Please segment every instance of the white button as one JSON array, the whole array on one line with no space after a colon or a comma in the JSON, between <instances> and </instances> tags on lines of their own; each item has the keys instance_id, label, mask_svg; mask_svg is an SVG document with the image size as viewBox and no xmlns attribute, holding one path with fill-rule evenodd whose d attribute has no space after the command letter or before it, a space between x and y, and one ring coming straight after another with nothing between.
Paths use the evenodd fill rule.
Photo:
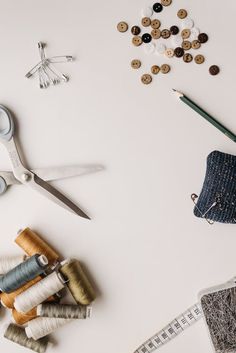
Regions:
<instances>
[{"instance_id":1,"label":"white button","mask_svg":"<svg viewBox=\"0 0 236 353\"><path fill-rule=\"evenodd\" d=\"M183 39L180 35L174 35L176 36L172 36L172 44L177 47L180 47L182 45Z\"/></svg>"},{"instance_id":2,"label":"white button","mask_svg":"<svg viewBox=\"0 0 236 353\"><path fill-rule=\"evenodd\" d=\"M183 28L190 29L193 27L194 23L194 22L191 18L187 17L187 18L183 20L182 25Z\"/></svg>"},{"instance_id":3,"label":"white button","mask_svg":"<svg viewBox=\"0 0 236 353\"><path fill-rule=\"evenodd\" d=\"M153 54L155 52L156 46L154 43L146 43L148 44L144 44L143 49L144 47L144 52L148 55Z\"/></svg>"},{"instance_id":4,"label":"white button","mask_svg":"<svg viewBox=\"0 0 236 353\"><path fill-rule=\"evenodd\" d=\"M168 48L167 50L166 48L165 54L168 58L172 58L174 55L174 50L172 48Z\"/></svg>"},{"instance_id":5,"label":"white button","mask_svg":"<svg viewBox=\"0 0 236 353\"><path fill-rule=\"evenodd\" d=\"M166 45L162 43L158 43L156 46L156 53L159 54L164 54L166 50Z\"/></svg>"},{"instance_id":6,"label":"white button","mask_svg":"<svg viewBox=\"0 0 236 353\"><path fill-rule=\"evenodd\" d=\"M190 40L192 41L198 38L199 33L200 35L200 30L198 28L194 27L191 29L191 33Z\"/></svg>"},{"instance_id":7,"label":"white button","mask_svg":"<svg viewBox=\"0 0 236 353\"><path fill-rule=\"evenodd\" d=\"M141 12L142 17L148 17L150 18L153 14L153 9L150 7L145 7L147 8L143 8Z\"/></svg>"}]
</instances>

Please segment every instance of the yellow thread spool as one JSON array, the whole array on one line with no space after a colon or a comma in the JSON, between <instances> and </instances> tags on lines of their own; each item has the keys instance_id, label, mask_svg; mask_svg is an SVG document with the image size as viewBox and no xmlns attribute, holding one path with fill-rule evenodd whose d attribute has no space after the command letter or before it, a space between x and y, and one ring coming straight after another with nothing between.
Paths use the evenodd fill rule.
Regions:
<instances>
[{"instance_id":1,"label":"yellow thread spool","mask_svg":"<svg viewBox=\"0 0 236 353\"><path fill-rule=\"evenodd\" d=\"M59 270L59 271L68 282L66 284L75 300L78 304L87 305L91 303L95 298L95 292L91 284L85 274L78 260L70 260L70 261L64 264Z\"/></svg>"},{"instance_id":2,"label":"yellow thread spool","mask_svg":"<svg viewBox=\"0 0 236 353\"><path fill-rule=\"evenodd\" d=\"M15 240L16 244L18 245L30 256L37 254L42 254L46 256L49 262L49 264L55 264L58 260L60 256L59 255L56 251L52 248L41 238L34 232L29 228L25 229L19 233Z\"/></svg>"},{"instance_id":3,"label":"yellow thread spool","mask_svg":"<svg viewBox=\"0 0 236 353\"><path fill-rule=\"evenodd\" d=\"M12 309L12 315L16 324L21 325L22 325L33 319L37 317L37 308L33 308L33 309L26 313L21 313L16 310L17 309Z\"/></svg>"}]
</instances>

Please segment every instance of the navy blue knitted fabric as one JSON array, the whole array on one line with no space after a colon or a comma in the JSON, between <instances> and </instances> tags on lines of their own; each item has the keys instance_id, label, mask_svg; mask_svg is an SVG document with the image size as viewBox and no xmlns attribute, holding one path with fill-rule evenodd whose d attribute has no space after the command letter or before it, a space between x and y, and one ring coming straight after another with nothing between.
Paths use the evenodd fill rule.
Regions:
<instances>
[{"instance_id":1,"label":"navy blue knitted fabric","mask_svg":"<svg viewBox=\"0 0 236 353\"><path fill-rule=\"evenodd\" d=\"M214 151L207 156L207 168L202 190L197 201L197 207L194 208L194 215L203 218L203 214L207 211L205 217L214 222L231 223L236 223L236 156L235 156L217 151ZM217 204L210 209L210 208L217 200Z\"/></svg>"}]
</instances>

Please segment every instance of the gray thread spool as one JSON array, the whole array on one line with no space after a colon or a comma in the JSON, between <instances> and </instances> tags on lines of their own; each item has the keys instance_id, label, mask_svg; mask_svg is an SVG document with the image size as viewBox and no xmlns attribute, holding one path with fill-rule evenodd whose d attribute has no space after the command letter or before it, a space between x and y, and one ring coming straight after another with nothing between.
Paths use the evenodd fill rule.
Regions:
<instances>
[{"instance_id":1,"label":"gray thread spool","mask_svg":"<svg viewBox=\"0 0 236 353\"><path fill-rule=\"evenodd\" d=\"M38 340L35 340L31 338L28 338L23 327L20 327L11 323L7 328L4 334L4 337L9 340L22 346L30 349L38 353L44 353L46 350L49 342L49 338L47 336L42 338Z\"/></svg>"},{"instance_id":2,"label":"gray thread spool","mask_svg":"<svg viewBox=\"0 0 236 353\"><path fill-rule=\"evenodd\" d=\"M11 270L6 274L0 278L0 287L1 291L6 293L10 293L14 291L33 279L44 272L45 269L48 264L47 258L43 255L35 254L24 262L20 264Z\"/></svg>"},{"instance_id":3,"label":"gray thread spool","mask_svg":"<svg viewBox=\"0 0 236 353\"><path fill-rule=\"evenodd\" d=\"M71 305L69 304L49 304L45 303L47 304L42 304L37 307L37 315L42 317L55 318L76 319L85 319L91 317L92 307L90 306Z\"/></svg>"}]
</instances>

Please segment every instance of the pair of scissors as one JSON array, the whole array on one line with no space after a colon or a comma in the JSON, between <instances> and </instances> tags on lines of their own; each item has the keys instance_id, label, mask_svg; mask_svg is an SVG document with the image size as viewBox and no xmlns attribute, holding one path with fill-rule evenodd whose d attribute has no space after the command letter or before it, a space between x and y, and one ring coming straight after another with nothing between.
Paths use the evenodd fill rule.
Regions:
<instances>
[{"instance_id":1,"label":"pair of scissors","mask_svg":"<svg viewBox=\"0 0 236 353\"><path fill-rule=\"evenodd\" d=\"M47 182L48 181L86 174L104 169L98 165L85 165L64 167L52 168L47 168L31 170L26 168L23 164L20 157L14 137L14 121L11 112L4 106L0 105L0 142L6 147L12 166L12 172L4 171L0 173L0 195L4 193L10 185L21 184L25 185L40 193L52 201L66 209L84 218L91 219L83 211L64 195Z\"/></svg>"}]
</instances>

